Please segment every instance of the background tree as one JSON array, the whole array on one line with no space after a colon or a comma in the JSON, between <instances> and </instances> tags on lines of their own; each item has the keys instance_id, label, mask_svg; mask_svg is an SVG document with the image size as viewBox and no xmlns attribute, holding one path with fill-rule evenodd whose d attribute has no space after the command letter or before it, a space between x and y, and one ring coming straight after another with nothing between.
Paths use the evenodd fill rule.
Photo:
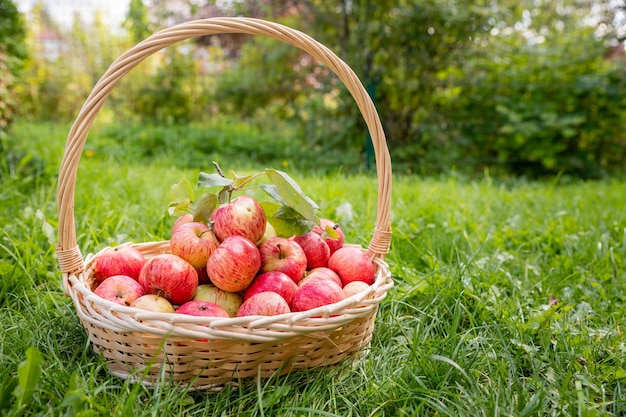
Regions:
<instances>
[{"instance_id":1,"label":"background tree","mask_svg":"<svg viewBox=\"0 0 626 417\"><path fill-rule=\"evenodd\" d=\"M606 2L599 6L573 0L536 2L532 1L462 2L431 0L417 2L355 1L335 2L311 0L308 4L313 32L328 45L341 52L357 71L375 99L385 126L398 170L433 172L449 167L470 171L490 167L515 174L544 175L563 171L585 176L597 176L606 170L624 166L624 68L606 59L607 47L623 46L624 24L620 28L618 9ZM342 101L341 114L351 112L350 101Z\"/></svg>"},{"instance_id":2,"label":"background tree","mask_svg":"<svg viewBox=\"0 0 626 417\"><path fill-rule=\"evenodd\" d=\"M2 51L7 57L7 64L12 71L16 71L22 67L24 62L28 55L25 39L26 35L24 19L12 0L0 0L0 48L4 49Z\"/></svg>"},{"instance_id":3,"label":"background tree","mask_svg":"<svg viewBox=\"0 0 626 417\"><path fill-rule=\"evenodd\" d=\"M23 18L11 0L0 0L0 139L2 139L14 117L17 105L15 101L15 87L22 68L27 57L27 50L25 40L26 33Z\"/></svg>"},{"instance_id":4,"label":"background tree","mask_svg":"<svg viewBox=\"0 0 626 417\"><path fill-rule=\"evenodd\" d=\"M590 177L623 166L624 94L624 67L606 59L608 51L623 51L624 24L620 26L618 8L610 2L595 5L575 0L468 2L433 0L416 2L405 0L306 0L295 2L257 0L233 4L229 12L287 22L314 36L345 59L355 70L374 99L381 114L397 171L434 173L449 168L480 172L486 167L512 174L549 175L562 171ZM273 108L302 127L303 139L314 146L321 144L346 152L362 152L367 144L362 135L364 126L350 96L328 72L288 50L251 38L239 49L244 52L219 79L217 95L221 110L231 108L250 117L256 107ZM306 77L309 85L298 82Z\"/></svg>"},{"instance_id":5,"label":"background tree","mask_svg":"<svg viewBox=\"0 0 626 417\"><path fill-rule=\"evenodd\" d=\"M153 33L148 19L147 8L142 0L130 0L129 6L129 10L123 25L129 32L132 43L139 43Z\"/></svg>"},{"instance_id":6,"label":"background tree","mask_svg":"<svg viewBox=\"0 0 626 417\"><path fill-rule=\"evenodd\" d=\"M626 124L626 79L623 67L605 59L607 48L618 43L618 29L615 25L615 10L604 4L601 8L572 1L545 1L540 3L523 1L499 9L490 32L474 39L472 56L463 64L464 80L458 84L459 93L452 97L442 97L441 108L448 123L446 140L432 151L438 154L471 155L465 161L476 168L488 166L518 175L537 175L567 172L586 177L595 176L624 165L624 128Z\"/></svg>"},{"instance_id":7,"label":"background tree","mask_svg":"<svg viewBox=\"0 0 626 417\"><path fill-rule=\"evenodd\" d=\"M94 14L92 22L88 23L82 20L79 14L75 14L71 25L64 26L55 22L43 3L37 3L33 8L29 22L29 35L33 49L33 59L29 60L25 69L25 82L19 93L21 112L24 117L58 121L69 121L75 117L93 86L108 66L121 52L125 46L119 33L112 32L100 13ZM46 36L54 36L56 44L53 53L47 53L41 40Z\"/></svg>"},{"instance_id":8,"label":"background tree","mask_svg":"<svg viewBox=\"0 0 626 417\"><path fill-rule=\"evenodd\" d=\"M410 159L422 156L427 143L436 140L436 135L428 131L430 124L426 123L429 118L437 118L435 94L459 74L459 69L470 54L472 39L475 33L488 31L487 11L479 1L468 5L464 2L431 0L420 1L364 0L346 1L308 0L300 2L302 20L301 27L335 51L353 67L374 99L381 114L390 146L395 149L396 155ZM331 136L337 144L364 150L368 143L362 136L363 125L351 98L332 77L318 83L323 86L325 97L335 97L337 103L327 115L321 114L320 129L307 129L317 131L319 136ZM327 130L334 125L328 122L330 117L338 121L339 131ZM318 105L315 109L317 116L322 107Z\"/></svg>"},{"instance_id":9,"label":"background tree","mask_svg":"<svg viewBox=\"0 0 626 417\"><path fill-rule=\"evenodd\" d=\"M620 8L613 2L590 3L577 0L475 0L468 3L461 0L302 0L296 1L252 0L241 2L188 1L189 7L174 8L165 0L149 3L132 0L127 21L128 37L116 37L97 19L91 29L77 21L66 42L70 52L57 62L46 62L29 72L37 99L31 100L36 115L55 119L73 116L100 73L120 52L169 22L217 15L243 15L277 21L307 32L333 50L355 70L376 103L387 134L396 172L438 173L452 168L471 173L489 169L505 174L538 176L565 172L588 177L626 168L626 77L624 67L624 41L626 26L620 19ZM135 69L111 95L109 107L120 120L184 125L193 120L205 124L218 113L232 123L246 122L262 127L282 125L301 151L314 152L328 148L329 163L343 166L348 154L353 166L366 167L367 145L364 123L350 95L334 75L305 54L292 47L268 38L240 35L204 36L159 52Z\"/></svg>"}]
</instances>

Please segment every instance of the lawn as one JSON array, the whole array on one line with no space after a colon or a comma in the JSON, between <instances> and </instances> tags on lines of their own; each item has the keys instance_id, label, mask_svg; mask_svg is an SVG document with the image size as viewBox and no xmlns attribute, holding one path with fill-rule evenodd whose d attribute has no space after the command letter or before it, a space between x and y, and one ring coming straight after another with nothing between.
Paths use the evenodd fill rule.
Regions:
<instances>
[{"instance_id":1,"label":"lawn","mask_svg":"<svg viewBox=\"0 0 626 417\"><path fill-rule=\"evenodd\" d=\"M395 177L392 201L394 237L388 261L396 285L381 304L371 348L361 360L331 368L228 386L218 392L202 393L164 385L151 389L108 375L104 360L93 353L68 297L64 296L54 252L56 225L56 176L68 126L61 124L17 124L8 142L11 156L1 164L0 220L3 226L0 250L0 415L231 416L382 416L423 415L468 416L593 416L626 415L626 306L626 211L624 207L626 182L613 179L589 182L560 178L542 182L491 178L487 173L475 180L451 174L442 178ZM151 241L166 238L173 220L166 213L169 186L184 177L193 180L198 172L199 156L186 168L175 155L185 147L146 156L142 142L113 140L104 133L91 138L77 175L76 218L79 245L84 254L125 241ZM276 162L296 179L305 192L320 204L325 216L339 219L349 241L366 245L372 233L376 210L376 182L372 174L345 171L341 166L321 172L297 168L297 161L281 157ZM263 168L250 163L250 154L240 148L237 154L212 153L204 170L211 170L210 159L218 158L223 168L244 171Z\"/></svg>"}]
</instances>

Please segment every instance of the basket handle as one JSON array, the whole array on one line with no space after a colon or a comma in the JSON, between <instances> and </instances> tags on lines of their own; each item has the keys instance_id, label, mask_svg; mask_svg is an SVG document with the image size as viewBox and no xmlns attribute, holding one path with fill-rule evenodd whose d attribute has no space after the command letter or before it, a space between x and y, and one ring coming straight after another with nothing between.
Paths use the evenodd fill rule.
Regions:
<instances>
[{"instance_id":1,"label":"basket handle","mask_svg":"<svg viewBox=\"0 0 626 417\"><path fill-rule=\"evenodd\" d=\"M96 84L83 105L69 132L59 174L57 192L59 224L59 233L57 247L58 263L62 274L78 274L84 269L84 262L76 241L76 229L74 215L74 194L78 165L90 127L109 94L121 78L146 58L166 47L175 43L189 38L214 34L237 33L272 37L299 48L323 63L339 77L354 98L369 131L375 152L378 181L378 205L376 225L368 249L370 257L383 259L389 250L391 238L390 210L391 196L391 161L383 129L374 104L359 79L351 68L326 47L304 33L279 24L259 19L239 17L224 17L190 21L159 31L130 49L115 60Z\"/></svg>"}]
</instances>

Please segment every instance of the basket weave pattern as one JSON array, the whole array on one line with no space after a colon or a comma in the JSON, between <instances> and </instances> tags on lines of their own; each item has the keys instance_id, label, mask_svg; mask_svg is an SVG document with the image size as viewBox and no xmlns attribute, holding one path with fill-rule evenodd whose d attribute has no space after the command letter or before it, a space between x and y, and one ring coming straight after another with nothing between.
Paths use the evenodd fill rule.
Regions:
<instances>
[{"instance_id":1,"label":"basket weave pattern","mask_svg":"<svg viewBox=\"0 0 626 417\"><path fill-rule=\"evenodd\" d=\"M391 274L384 259L389 249L391 237L390 215L391 181L391 164L382 127L375 108L358 78L350 68L327 48L303 33L275 23L249 18L214 18L188 22L156 33L119 57L109 68L94 87L70 130L59 174L58 195L59 224L58 261L66 292L71 296L79 318L95 350L105 356L110 373L146 384L164 381L180 383L195 389L211 388L249 377L264 377L334 364L363 352L370 342L378 306L392 285ZM79 162L90 127L110 92L124 75L146 58L167 46L188 38L221 33L239 33L272 37L302 49L324 64L335 73L351 93L367 125L375 149L378 180L378 207L376 224L367 251L377 268L375 283L367 290L334 304L303 312L266 317L218 318L197 317L180 314L154 313L119 305L100 298L93 293L92 266L98 256L109 248L83 258L77 245L74 218L74 192ZM134 244L148 259L161 253L169 253L169 241Z\"/></svg>"}]
</instances>

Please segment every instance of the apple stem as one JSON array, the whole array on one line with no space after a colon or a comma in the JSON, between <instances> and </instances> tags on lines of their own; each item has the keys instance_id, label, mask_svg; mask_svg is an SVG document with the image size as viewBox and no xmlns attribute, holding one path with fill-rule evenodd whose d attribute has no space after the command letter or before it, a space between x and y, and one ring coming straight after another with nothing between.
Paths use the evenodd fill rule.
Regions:
<instances>
[{"instance_id":1,"label":"apple stem","mask_svg":"<svg viewBox=\"0 0 626 417\"><path fill-rule=\"evenodd\" d=\"M265 172L263 172L252 175L241 182L238 186L230 185L225 188L228 194L228 202L230 202L232 197L232 193L236 191L240 191L246 189L259 188L255 186L253 187L246 187L246 185L255 179L261 176L261 175L265 175ZM220 170L219 173L223 178L224 176ZM217 165L216 167L218 170L219 168Z\"/></svg>"},{"instance_id":2,"label":"apple stem","mask_svg":"<svg viewBox=\"0 0 626 417\"><path fill-rule=\"evenodd\" d=\"M244 186L253 180L261 176L261 175L265 175L265 172L260 172L262 173L259 173L252 175L246 179L242 182L241 183L239 187L233 187L237 190L240 190L244 188ZM254 187L250 187L248 188L252 188Z\"/></svg>"},{"instance_id":3,"label":"apple stem","mask_svg":"<svg viewBox=\"0 0 626 417\"><path fill-rule=\"evenodd\" d=\"M221 177L224 178L225 178L225 176L219 165L216 161L212 161L212 163L216 169L216 170Z\"/></svg>"},{"instance_id":4,"label":"apple stem","mask_svg":"<svg viewBox=\"0 0 626 417\"><path fill-rule=\"evenodd\" d=\"M279 250L279 259L283 259L285 258L284 253L282 249L282 248L281 244L277 243L276 245Z\"/></svg>"}]
</instances>

